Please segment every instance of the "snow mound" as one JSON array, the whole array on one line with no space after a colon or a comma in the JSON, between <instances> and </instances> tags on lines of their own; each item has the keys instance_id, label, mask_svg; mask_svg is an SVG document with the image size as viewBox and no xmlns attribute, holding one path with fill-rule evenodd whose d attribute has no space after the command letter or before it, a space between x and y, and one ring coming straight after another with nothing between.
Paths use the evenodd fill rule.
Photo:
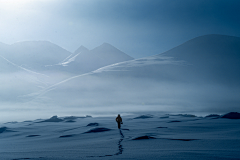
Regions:
<instances>
[{"instance_id":1,"label":"snow mound","mask_svg":"<svg viewBox=\"0 0 240 160\"><path fill-rule=\"evenodd\" d=\"M77 122L73 120L68 120L64 122L70 123Z\"/></svg>"},{"instance_id":2,"label":"snow mound","mask_svg":"<svg viewBox=\"0 0 240 160\"><path fill-rule=\"evenodd\" d=\"M188 117L197 117L197 116L190 114L169 114L169 116L175 116Z\"/></svg>"},{"instance_id":3,"label":"snow mound","mask_svg":"<svg viewBox=\"0 0 240 160\"><path fill-rule=\"evenodd\" d=\"M48 119L37 123L48 122L59 122L64 121L56 116L54 116L52 117L49 119Z\"/></svg>"},{"instance_id":4,"label":"snow mound","mask_svg":"<svg viewBox=\"0 0 240 160\"><path fill-rule=\"evenodd\" d=\"M133 118L134 119L142 119L153 118L153 116L151 115L141 115L141 116Z\"/></svg>"},{"instance_id":5,"label":"snow mound","mask_svg":"<svg viewBox=\"0 0 240 160\"><path fill-rule=\"evenodd\" d=\"M178 120L175 120L167 122L170 123L180 122L182 122Z\"/></svg>"},{"instance_id":6,"label":"snow mound","mask_svg":"<svg viewBox=\"0 0 240 160\"><path fill-rule=\"evenodd\" d=\"M67 122L76 122L73 120L75 120L79 118L89 118L93 116L86 115L86 116L81 117L83 116L79 117L80 116L68 116L61 119L65 120Z\"/></svg>"},{"instance_id":7,"label":"snow mound","mask_svg":"<svg viewBox=\"0 0 240 160\"><path fill-rule=\"evenodd\" d=\"M1 127L0 129L0 133L2 133L6 131L7 129L7 127Z\"/></svg>"},{"instance_id":8,"label":"snow mound","mask_svg":"<svg viewBox=\"0 0 240 160\"><path fill-rule=\"evenodd\" d=\"M68 116L68 117L64 117L63 120L76 120L77 118L80 118L80 117L76 117L76 116ZM83 118L81 117L81 118ZM84 118L85 118L85 117Z\"/></svg>"},{"instance_id":9,"label":"snow mound","mask_svg":"<svg viewBox=\"0 0 240 160\"><path fill-rule=\"evenodd\" d=\"M27 135L29 136L25 136L28 137L37 137L41 135Z\"/></svg>"},{"instance_id":10,"label":"snow mound","mask_svg":"<svg viewBox=\"0 0 240 160\"><path fill-rule=\"evenodd\" d=\"M90 123L86 126L99 126L99 123Z\"/></svg>"},{"instance_id":11,"label":"snow mound","mask_svg":"<svg viewBox=\"0 0 240 160\"><path fill-rule=\"evenodd\" d=\"M64 138L73 137L75 135L64 135L62 136L58 137L60 138Z\"/></svg>"},{"instance_id":12,"label":"snow mound","mask_svg":"<svg viewBox=\"0 0 240 160\"><path fill-rule=\"evenodd\" d=\"M236 112L232 112L228 113L222 116L221 118L235 119L240 119L240 113Z\"/></svg>"},{"instance_id":13,"label":"snow mound","mask_svg":"<svg viewBox=\"0 0 240 160\"><path fill-rule=\"evenodd\" d=\"M6 132L15 132L11 130L8 129L10 128L5 127L1 127L0 130L0 134Z\"/></svg>"},{"instance_id":14,"label":"snow mound","mask_svg":"<svg viewBox=\"0 0 240 160\"><path fill-rule=\"evenodd\" d=\"M169 128L167 127L156 127L159 128Z\"/></svg>"},{"instance_id":15,"label":"snow mound","mask_svg":"<svg viewBox=\"0 0 240 160\"><path fill-rule=\"evenodd\" d=\"M112 129L104 128L96 128L92 129L84 133L92 133L101 132L110 131Z\"/></svg>"}]
</instances>

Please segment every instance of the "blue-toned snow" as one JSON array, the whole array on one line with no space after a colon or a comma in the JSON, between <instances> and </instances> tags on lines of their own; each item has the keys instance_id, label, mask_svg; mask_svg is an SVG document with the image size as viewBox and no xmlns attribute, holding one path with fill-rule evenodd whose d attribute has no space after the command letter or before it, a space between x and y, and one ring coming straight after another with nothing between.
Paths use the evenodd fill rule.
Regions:
<instances>
[{"instance_id":1,"label":"blue-toned snow","mask_svg":"<svg viewBox=\"0 0 240 160\"><path fill-rule=\"evenodd\" d=\"M122 130L119 130L115 121L115 117L75 117L73 123L66 123L69 119L65 117L54 117L49 119L0 124L0 160L20 160L24 159L51 160L100 159L192 159L239 159L240 145L240 119L236 119L207 117L198 117L185 114L173 115L161 115L156 113L149 118L138 118L144 115L134 115L122 116L123 120ZM56 120L60 118L62 121Z\"/></svg>"}]
</instances>

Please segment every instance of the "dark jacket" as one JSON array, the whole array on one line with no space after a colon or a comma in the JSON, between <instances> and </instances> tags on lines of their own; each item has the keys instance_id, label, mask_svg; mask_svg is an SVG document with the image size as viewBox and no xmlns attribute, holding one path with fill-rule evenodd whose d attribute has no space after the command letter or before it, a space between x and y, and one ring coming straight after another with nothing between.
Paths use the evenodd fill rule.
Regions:
<instances>
[{"instance_id":1,"label":"dark jacket","mask_svg":"<svg viewBox=\"0 0 240 160\"><path fill-rule=\"evenodd\" d=\"M121 123L122 121L122 119L119 115L116 119L116 122Z\"/></svg>"}]
</instances>

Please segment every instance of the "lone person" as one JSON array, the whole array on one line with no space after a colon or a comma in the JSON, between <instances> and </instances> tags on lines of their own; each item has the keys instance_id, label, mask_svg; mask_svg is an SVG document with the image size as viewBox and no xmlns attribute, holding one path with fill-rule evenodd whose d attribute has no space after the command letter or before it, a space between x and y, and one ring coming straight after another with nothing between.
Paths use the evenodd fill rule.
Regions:
<instances>
[{"instance_id":1,"label":"lone person","mask_svg":"<svg viewBox=\"0 0 240 160\"><path fill-rule=\"evenodd\" d=\"M118 123L118 127L120 130L121 127L122 122L123 124L122 119L120 115L119 113L117 117L116 118L116 122Z\"/></svg>"}]
</instances>

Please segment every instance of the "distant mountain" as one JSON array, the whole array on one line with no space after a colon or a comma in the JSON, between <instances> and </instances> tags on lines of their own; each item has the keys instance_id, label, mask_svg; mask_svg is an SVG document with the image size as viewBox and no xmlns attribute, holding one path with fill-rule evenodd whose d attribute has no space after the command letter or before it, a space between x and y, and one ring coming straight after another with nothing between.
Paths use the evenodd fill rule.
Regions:
<instances>
[{"instance_id":1,"label":"distant mountain","mask_svg":"<svg viewBox=\"0 0 240 160\"><path fill-rule=\"evenodd\" d=\"M231 36L219 35L204 35L206 36L201 36L193 39L164 53L155 57L163 56L167 56L172 57L177 60L182 60L191 66L192 75L198 75L198 79L204 79L210 80L214 83L219 82L227 84L234 83L240 83L240 74L236 74L240 71L240 38Z\"/></svg>"},{"instance_id":2,"label":"distant mountain","mask_svg":"<svg viewBox=\"0 0 240 160\"><path fill-rule=\"evenodd\" d=\"M1 45L0 44L0 49L1 53L0 54L8 59L13 62L28 69L39 71L44 70L45 65L54 64L58 63L64 59L68 56L72 55L71 54L70 52L52 43L47 41L27 41L23 42L19 42L8 46L7 48Z\"/></svg>"},{"instance_id":3,"label":"distant mountain","mask_svg":"<svg viewBox=\"0 0 240 160\"><path fill-rule=\"evenodd\" d=\"M81 46L73 53L76 54L81 53L82 52L86 52L90 50L86 48L87 47Z\"/></svg>"},{"instance_id":4,"label":"distant mountain","mask_svg":"<svg viewBox=\"0 0 240 160\"><path fill-rule=\"evenodd\" d=\"M107 43L103 43L102 45L90 50L82 46L75 51L72 55L60 63L59 62L59 66L55 66L53 67L65 66L61 69L67 72L74 73L84 73L89 72L108 65L116 63L126 61L134 59L118 49Z\"/></svg>"},{"instance_id":5,"label":"distant mountain","mask_svg":"<svg viewBox=\"0 0 240 160\"><path fill-rule=\"evenodd\" d=\"M46 74L50 76L58 74L58 76L63 77L59 79L67 78L67 77L81 74L89 72L108 65L116 63L126 61L134 59L116 48L109 44L105 43L100 46L90 50L83 46L79 47L74 53L70 53L70 52L50 42L46 41L26 41L24 42L20 42L9 45L4 44L0 42L0 55L5 57L12 62L27 69Z\"/></svg>"},{"instance_id":6,"label":"distant mountain","mask_svg":"<svg viewBox=\"0 0 240 160\"><path fill-rule=\"evenodd\" d=\"M103 67L87 74L70 78L48 88L38 95L42 98L51 99L51 105L78 107L79 106L98 107L104 110L119 112L125 112L131 110L158 110L162 111L171 110L176 112L180 111L195 112L202 111L206 113L208 111L224 112L229 111L240 111L239 105L240 103L240 38L220 35L206 35L191 40L164 53L149 57L117 63ZM91 55L109 47L109 45L105 44L91 52Z\"/></svg>"},{"instance_id":7,"label":"distant mountain","mask_svg":"<svg viewBox=\"0 0 240 160\"><path fill-rule=\"evenodd\" d=\"M221 35L208 35L204 36L201 36L188 41L168 51L154 56L143 58L121 63L108 66L101 69L97 70L97 72L108 72L118 70L126 71L127 70L132 72L111 72L110 75L120 74L132 76L136 76L147 77L155 78L159 80L162 79L182 81L194 83L202 83L209 82L213 83L232 84L240 84L240 74L236 74L240 71L240 38L236 37Z\"/></svg>"}]
</instances>

